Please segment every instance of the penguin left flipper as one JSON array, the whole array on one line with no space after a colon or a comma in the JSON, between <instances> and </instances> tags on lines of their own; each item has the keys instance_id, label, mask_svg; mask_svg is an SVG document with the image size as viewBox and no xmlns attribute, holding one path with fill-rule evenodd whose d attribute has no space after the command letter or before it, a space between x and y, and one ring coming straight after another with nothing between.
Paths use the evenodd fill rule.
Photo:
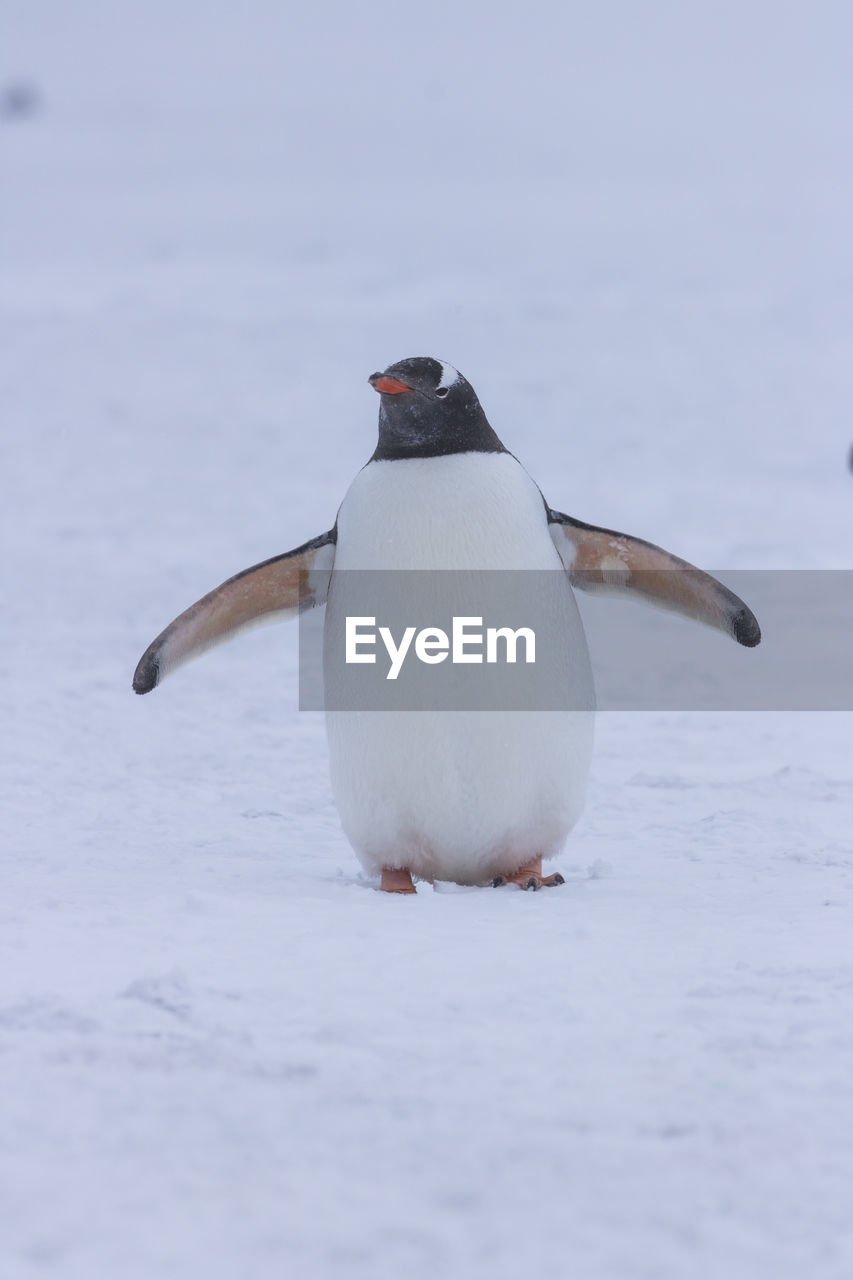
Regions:
<instances>
[{"instance_id":1,"label":"penguin left flipper","mask_svg":"<svg viewBox=\"0 0 853 1280\"><path fill-rule=\"evenodd\" d=\"M551 536L573 586L590 593L616 594L624 592L638 596L653 605L681 614L727 634L746 647L754 647L760 642L761 632L757 619L745 603L715 578L655 545L619 532L590 525L548 508L548 517Z\"/></svg>"},{"instance_id":2,"label":"penguin left flipper","mask_svg":"<svg viewBox=\"0 0 853 1280\"><path fill-rule=\"evenodd\" d=\"M336 550L336 526L329 531L293 550L260 563L231 577L179 615L149 646L138 663L133 679L133 689L138 695L151 691L173 670L218 644L251 627L268 622L285 620L326 600Z\"/></svg>"}]
</instances>

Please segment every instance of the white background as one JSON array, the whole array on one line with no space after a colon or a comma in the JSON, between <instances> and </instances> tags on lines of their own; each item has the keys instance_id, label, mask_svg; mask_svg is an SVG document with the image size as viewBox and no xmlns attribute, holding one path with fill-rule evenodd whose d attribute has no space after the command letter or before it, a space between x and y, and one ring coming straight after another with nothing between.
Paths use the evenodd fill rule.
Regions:
<instances>
[{"instance_id":1,"label":"white background","mask_svg":"<svg viewBox=\"0 0 853 1280\"><path fill-rule=\"evenodd\" d=\"M331 805L321 719L296 712L296 628L253 633L134 699L129 678L144 646L176 613L227 575L328 529L350 478L373 450L377 402L366 375L405 355L432 354L459 366L474 384L496 429L560 510L645 537L711 568L852 568L853 335L851 13L845 3L321 4L6 0L0 20L0 85L31 83L38 109L0 124L0 518L2 522L2 884L0 888L0 1270L5 1280L231 1277L754 1278L849 1277L853 1268L853 793L849 715L602 715L588 809L559 863L568 885L547 893L421 887L416 900L380 896L360 875Z\"/></svg>"}]
</instances>

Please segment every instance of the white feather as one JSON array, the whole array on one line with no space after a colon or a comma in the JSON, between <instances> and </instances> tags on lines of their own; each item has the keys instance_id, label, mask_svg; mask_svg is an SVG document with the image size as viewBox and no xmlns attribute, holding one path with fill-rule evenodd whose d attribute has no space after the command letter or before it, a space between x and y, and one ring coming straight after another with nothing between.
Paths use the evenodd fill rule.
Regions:
<instances>
[{"instance_id":1,"label":"white feather","mask_svg":"<svg viewBox=\"0 0 853 1280\"><path fill-rule=\"evenodd\" d=\"M590 712L477 711L365 712L329 711L327 717L332 783L344 830L365 867L374 874L386 866L402 866L423 877L475 884L514 870L530 858L557 854L582 808L592 743L592 716ZM336 559L325 626L342 630L347 612L358 612L348 582L337 575L347 569L554 569L560 566L539 490L517 461L507 454L468 453L435 458L373 462L358 474L339 511ZM565 593L566 644L588 676L588 656L582 626L567 578L562 574L554 580Z\"/></svg>"},{"instance_id":2,"label":"white feather","mask_svg":"<svg viewBox=\"0 0 853 1280\"><path fill-rule=\"evenodd\" d=\"M459 380L461 375L454 367L444 361L440 361L441 367L441 377L435 389L449 389L453 384Z\"/></svg>"}]
</instances>

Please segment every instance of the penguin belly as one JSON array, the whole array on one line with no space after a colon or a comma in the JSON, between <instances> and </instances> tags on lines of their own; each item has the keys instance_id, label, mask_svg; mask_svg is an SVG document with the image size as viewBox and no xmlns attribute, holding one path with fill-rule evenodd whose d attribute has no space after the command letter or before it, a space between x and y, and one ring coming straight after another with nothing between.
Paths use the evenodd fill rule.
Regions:
<instances>
[{"instance_id":1,"label":"penguin belly","mask_svg":"<svg viewBox=\"0 0 853 1280\"><path fill-rule=\"evenodd\" d=\"M592 710L326 710L332 787L343 828L364 868L373 875L388 867L405 867L423 879L475 884L512 872L531 858L557 855L582 810L592 747ZM370 462L355 479L338 513L338 542L325 619L326 655L343 632L346 616L359 613L357 585L346 570L561 570L539 489L511 454L473 452L436 457ZM593 707L592 679L583 627L566 574L553 572L556 612L575 686L585 691L578 705ZM335 675L326 667L327 690Z\"/></svg>"}]
</instances>

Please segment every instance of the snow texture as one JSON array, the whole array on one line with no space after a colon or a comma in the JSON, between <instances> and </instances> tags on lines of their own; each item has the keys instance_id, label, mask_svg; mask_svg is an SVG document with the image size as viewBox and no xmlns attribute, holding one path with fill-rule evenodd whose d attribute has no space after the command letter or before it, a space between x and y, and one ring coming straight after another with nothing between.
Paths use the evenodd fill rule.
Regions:
<instances>
[{"instance_id":1,"label":"snow texture","mask_svg":"<svg viewBox=\"0 0 853 1280\"><path fill-rule=\"evenodd\" d=\"M852 568L853 479L846 467L853 417L851 9L842 3L448 4L117 3L6 0L0 20L0 336L2 580L2 890L0 894L0 1274L5 1279L363 1277L621 1280L840 1280L853 1274L853 790L849 715L615 713L600 716L589 805L560 862L567 886L540 894L421 886L415 899L381 897L360 874L332 809L321 718L296 712L296 628L268 628L209 654L142 699L129 690L138 655L176 613L228 575L328 529L347 484L374 447L377 400L365 377L404 355L447 353L475 386L496 429L561 511L646 538L713 568Z\"/></svg>"}]
</instances>

